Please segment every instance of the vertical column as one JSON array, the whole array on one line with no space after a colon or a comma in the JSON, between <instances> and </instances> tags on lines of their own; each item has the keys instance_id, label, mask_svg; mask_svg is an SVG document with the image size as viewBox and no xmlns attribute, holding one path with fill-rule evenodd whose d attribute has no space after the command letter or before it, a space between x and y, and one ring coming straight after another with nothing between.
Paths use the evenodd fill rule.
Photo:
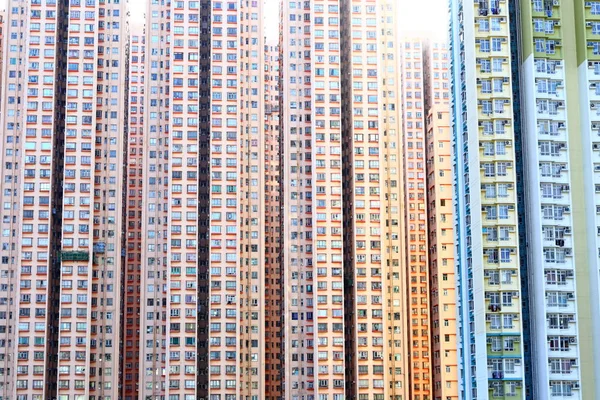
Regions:
<instances>
[{"instance_id":1,"label":"vertical column","mask_svg":"<svg viewBox=\"0 0 600 400\"><path fill-rule=\"evenodd\" d=\"M310 144L304 155L314 168L312 193L315 220L305 219L305 224L312 229L314 240L316 275L316 289L313 294L316 305L315 325L317 333L315 355L318 368L316 372L316 395L330 397L335 399L343 397L345 390L344 370L345 362L344 354L343 257L343 234L341 128L341 79L340 6L338 1L319 1L314 1L311 18L311 45L312 69L310 78L313 90L311 100L314 107L311 114L311 119L313 132Z\"/></svg>"},{"instance_id":2,"label":"vertical column","mask_svg":"<svg viewBox=\"0 0 600 400\"><path fill-rule=\"evenodd\" d=\"M446 43L428 41L423 51L424 61L426 124L426 163L428 242L431 301L432 371L432 389L434 398L449 399L458 399L458 383L456 291L455 287L456 281L454 266L454 240L452 200L452 161L449 90L449 55Z\"/></svg>"},{"instance_id":3,"label":"vertical column","mask_svg":"<svg viewBox=\"0 0 600 400\"><path fill-rule=\"evenodd\" d=\"M598 364L600 347L599 322L600 308L598 300L600 296L600 284L598 277L600 246L598 231L600 224L600 143L597 139L600 128L600 42L597 38L600 28L600 2L585 2L561 3L561 12L565 17L563 50L565 54L566 91L567 102L574 103L575 65L577 70L579 104L575 107L568 105L567 111L569 139L568 143L570 156L573 208L573 234L572 239L574 255L578 263L575 271L577 307L578 338L580 382L579 386L563 381L552 382L552 392L561 393L570 393L568 386L576 392L579 388L582 398L600 396L600 368ZM581 211L582 199L574 193L585 192L585 211ZM579 172L579 162L583 162L583 180ZM571 132L581 132L581 142L577 136ZM573 36L577 42L573 46ZM568 17L573 11L573 18ZM582 159L577 156L583 154ZM573 326L570 320L569 327Z\"/></svg>"},{"instance_id":4,"label":"vertical column","mask_svg":"<svg viewBox=\"0 0 600 400\"><path fill-rule=\"evenodd\" d=\"M552 2L521 4L522 60L522 112L525 116L521 139L523 143L527 221L528 241L528 279L530 292L532 368L536 381L532 382L535 395L550 398L562 396L563 390L579 399L580 392L571 390L579 387L579 354L577 333L579 322L577 311L580 300L575 297L579 285L575 281L575 272L586 262L580 263L580 257L573 254L573 202L571 198L571 185L576 185L581 179L571 165L569 158L570 126L574 123L569 116L572 107L576 110L577 95L569 96L571 91L577 91L575 77L571 78L566 67L567 55L563 42L574 31L571 8ZM568 329L559 329L554 320L567 320ZM496 165L495 174L502 174L503 165ZM568 60L573 72L576 60Z\"/></svg>"},{"instance_id":5,"label":"vertical column","mask_svg":"<svg viewBox=\"0 0 600 400\"><path fill-rule=\"evenodd\" d=\"M264 239L265 253L265 273L264 277L265 301L265 390L267 400L278 400L282 395L282 371L281 346L283 338L282 331L283 327L281 322L282 314L281 257L281 200L280 128L280 93L279 46L266 43L265 48L264 84L265 90L264 94L265 110L264 122L265 128L264 154L265 192L265 235Z\"/></svg>"},{"instance_id":6,"label":"vertical column","mask_svg":"<svg viewBox=\"0 0 600 400\"><path fill-rule=\"evenodd\" d=\"M37 399L56 395L58 309L57 305L60 268L59 258L62 197L62 134L64 127L65 44L66 40L65 17L68 7L52 4L33 4L29 7L19 2L10 2L7 17L10 21L4 55L8 63L2 75L2 110L0 114L3 136L2 173L2 253L0 276L0 319L3 329L0 345L4 348L0 362L3 372L1 377L0 394L5 398L28 394Z\"/></svg>"},{"instance_id":7,"label":"vertical column","mask_svg":"<svg viewBox=\"0 0 600 400\"><path fill-rule=\"evenodd\" d=\"M240 309L239 322L240 359L239 384L242 396L253 399L262 399L266 397L265 378L266 349L265 304L265 293L269 290L269 286L264 285L266 270L266 195L265 190L267 182L266 163L264 145L267 139L265 131L265 73L266 57L262 19L263 9L263 2L242 2L240 7L239 38L241 59L239 63L239 147L239 197L240 283Z\"/></svg>"},{"instance_id":8,"label":"vertical column","mask_svg":"<svg viewBox=\"0 0 600 400\"><path fill-rule=\"evenodd\" d=\"M241 306L247 304L246 287L241 286L242 273L240 267L240 255L241 247L239 227L242 223L240 194L242 189L241 180L241 142L240 83L241 55L239 46L240 32L239 10L236 2L212 2L212 14L211 117L211 183L210 280L210 340L209 344L210 370L210 394L222 397L240 395L242 375L251 371L241 370L240 348L242 344L241 338L250 334L240 322L246 316L241 313Z\"/></svg>"},{"instance_id":9,"label":"vertical column","mask_svg":"<svg viewBox=\"0 0 600 400\"><path fill-rule=\"evenodd\" d=\"M402 143L398 142L400 115L396 103L399 96L395 20L395 5L386 1L354 2L343 2L342 14L343 82L343 112L344 174L344 211L345 265L346 367L346 395L351 398L370 399L382 399L391 396L402 396L404 389L402 375L404 371L402 364L406 362L402 349L405 344L401 318L405 318L400 268L401 262L400 237L402 237L400 223L400 186L398 182L401 167L400 154Z\"/></svg>"},{"instance_id":10,"label":"vertical column","mask_svg":"<svg viewBox=\"0 0 600 400\"><path fill-rule=\"evenodd\" d=\"M196 369L197 384L196 397L207 398L209 391L209 356L207 352L209 341L210 284L209 277L210 253L210 194L211 142L211 79L211 17L212 9L210 0L203 0L200 5L199 16L200 31L199 70L200 75L199 86L199 118L198 197L198 247L197 302L198 306L197 331L197 356Z\"/></svg>"},{"instance_id":11,"label":"vertical column","mask_svg":"<svg viewBox=\"0 0 600 400\"><path fill-rule=\"evenodd\" d=\"M425 180L426 169L425 158L425 128L424 85L422 49L423 44L420 39L408 39L402 42L401 58L403 89L404 165L405 197L406 263L407 293L409 317L407 322L409 347L410 346L409 370L411 386L410 390L411 396L429 396L431 371L429 298L429 279L427 241L426 195Z\"/></svg>"},{"instance_id":12,"label":"vertical column","mask_svg":"<svg viewBox=\"0 0 600 400\"><path fill-rule=\"evenodd\" d=\"M140 336L139 395L141 399L152 400L165 395L167 376L166 363L171 354L166 351L166 341L171 330L176 332L181 330L181 323L168 325L167 291L172 271L169 262L169 221L181 221L181 211L175 209L168 192L169 176L170 121L175 117L175 108L172 117L170 112L172 91L170 87L171 78L170 74L171 62L165 62L164 58L172 56L170 37L170 22L171 16L169 9L155 1L147 2L145 40L147 48L144 65L145 78L143 103L145 112L143 145L142 220L142 240L141 259L142 271L140 285Z\"/></svg>"},{"instance_id":13,"label":"vertical column","mask_svg":"<svg viewBox=\"0 0 600 400\"><path fill-rule=\"evenodd\" d=\"M519 242L518 229L515 165L515 123L512 96L511 46L516 46L516 36L509 31L508 2L483 0L475 3L466 2L453 5L452 21L454 77L454 129L456 173L455 187L457 211L455 215L458 259L459 304L462 322L459 326L461 355L464 364L461 375L466 391L465 395L475 398L524 396L524 381L522 335L520 261L518 255ZM507 172L499 177L486 174L485 163L506 163ZM498 90L494 91L483 81L499 80ZM501 348L503 357L491 348Z\"/></svg>"},{"instance_id":14,"label":"vertical column","mask_svg":"<svg viewBox=\"0 0 600 400\"><path fill-rule=\"evenodd\" d=\"M146 244L143 238L142 226L143 222L143 192L145 173L145 165L143 161L145 132L144 119L149 116L145 111L145 87L146 81L145 66L146 46L144 24L134 24L131 30L129 56L129 123L127 143L128 147L126 205L126 267L123 273L123 321L122 364L121 368L123 377L122 395L125 400L132 400L138 396L140 383L140 375L139 371L140 357L143 353L140 341L141 320L142 316L141 291L142 267L142 247Z\"/></svg>"},{"instance_id":15,"label":"vertical column","mask_svg":"<svg viewBox=\"0 0 600 400\"><path fill-rule=\"evenodd\" d=\"M385 229L385 259L384 284L386 288L384 297L387 323L384 348L387 364L384 369L386 374L384 380L390 382L388 394L392 400L402 400L409 396L410 381L408 379L409 368L408 311L406 298L407 288L405 216L404 210L406 206L405 194L403 153L404 149L403 130L401 43L399 39L398 12L398 2L391 0L379 2L379 20L382 25L379 50L379 65L378 69L379 85L379 124L383 133L379 138L380 146L383 157L380 156L380 172L385 178L382 188L385 207L381 208L384 213L385 222L382 218L382 229Z\"/></svg>"},{"instance_id":16,"label":"vertical column","mask_svg":"<svg viewBox=\"0 0 600 400\"><path fill-rule=\"evenodd\" d=\"M196 394L197 325L198 235L198 171L199 149L198 141L199 127L199 73L200 41L199 2L171 2L172 23L172 34L170 66L171 80L170 85L171 95L170 99L171 103L166 112L172 111L171 132L165 140L169 145L169 153L164 156L169 159L168 176L168 185L170 210L167 248L169 268L167 280L167 327L168 333L166 342L167 364L166 396L178 396L183 399L194 398ZM163 57L160 62L168 62Z\"/></svg>"},{"instance_id":17,"label":"vertical column","mask_svg":"<svg viewBox=\"0 0 600 400\"><path fill-rule=\"evenodd\" d=\"M315 305L326 304L330 300L341 306L342 299L340 295L319 294L314 302L317 278L314 274L313 238L326 233L327 225L320 226L313 234L313 169L324 168L327 162L312 163L313 129L312 117L314 81L311 76L313 67L312 37L313 31L309 25L312 15L310 2L299 3L282 1L282 11L280 44L281 64L281 148L282 218L282 261L283 313L286 318L284 327L283 358L284 365L283 392L286 400L314 399L316 394L315 357L319 344L319 325L315 327ZM315 11L323 12L323 5L312 4ZM324 365L325 372L330 370Z\"/></svg>"}]
</instances>

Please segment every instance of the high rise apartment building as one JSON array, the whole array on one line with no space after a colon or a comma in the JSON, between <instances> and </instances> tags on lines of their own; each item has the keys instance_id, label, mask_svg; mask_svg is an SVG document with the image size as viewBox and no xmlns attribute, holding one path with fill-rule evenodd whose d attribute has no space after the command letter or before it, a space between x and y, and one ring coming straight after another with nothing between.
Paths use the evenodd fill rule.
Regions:
<instances>
[{"instance_id":1,"label":"high rise apartment building","mask_svg":"<svg viewBox=\"0 0 600 400\"><path fill-rule=\"evenodd\" d=\"M598 235L600 152L600 1L539 0L515 2L504 0L451 1L451 47L399 35L397 0L335 0L281 1L280 44L266 44L263 2L249 0L147 1L146 20L129 34L127 5L116 0L10 1L0 21L1 242L0 269L0 399L251 400L397 400L600 398Z\"/></svg>"},{"instance_id":2,"label":"high rise apartment building","mask_svg":"<svg viewBox=\"0 0 600 400\"><path fill-rule=\"evenodd\" d=\"M474 2L451 2L454 118L457 253L460 329L463 394L478 398L504 398L508 396L526 398L596 398L599 394L597 381L599 374L597 324L599 319L597 266L599 260L597 238L596 152L600 146L594 138L600 124L596 123L598 59L599 2L535 0L518 4L485 0Z\"/></svg>"},{"instance_id":3,"label":"high rise apartment building","mask_svg":"<svg viewBox=\"0 0 600 400\"><path fill-rule=\"evenodd\" d=\"M265 297L264 301L265 313L265 369L264 373L265 385L265 400L275 400L281 398L283 389L282 378L282 362L281 358L282 330L283 324L281 310L282 293L281 278L281 233L282 229L281 212L281 184L280 175L281 155L280 150L280 51L278 45L265 44L264 91L265 114L264 121L265 127L264 154L258 154L265 159L264 173L265 177L265 266L264 285Z\"/></svg>"},{"instance_id":4,"label":"high rise apartment building","mask_svg":"<svg viewBox=\"0 0 600 400\"><path fill-rule=\"evenodd\" d=\"M411 214L404 214L404 204L414 199L405 191L404 124L402 58L396 21L397 5L395 1L324 3L283 2L280 46L267 46L257 33L263 29L257 18L263 5L217 1L204 8L197 2L149 3L146 35L143 140L142 265L140 310L140 397L233 399L238 397L299 399L332 398L382 399L431 398L432 356L427 244L424 65L419 63L420 125L411 130L419 140L421 173L413 195L420 222L410 226ZM406 242L405 229L418 230L421 246L414 250ZM134 63L132 58L130 107L134 107ZM410 48L422 60L423 47ZM129 151L137 145L130 133ZM353 110L342 118L344 108Z\"/></svg>"},{"instance_id":5,"label":"high rise apartment building","mask_svg":"<svg viewBox=\"0 0 600 400\"><path fill-rule=\"evenodd\" d=\"M145 172L143 160L144 131L145 65L145 36L143 23L133 23L131 27L129 54L129 95L128 102L129 106L127 147L128 151L127 165L126 220L125 232L126 260L125 268L122 272L123 306L123 320L121 369L124 380L122 387L122 398L128 400L136 398L139 387L140 341L141 284L142 266L141 258L143 242L142 220L143 201L142 203Z\"/></svg>"},{"instance_id":6,"label":"high rise apartment building","mask_svg":"<svg viewBox=\"0 0 600 400\"><path fill-rule=\"evenodd\" d=\"M320 395L340 399L344 396L344 317L343 242L341 104L341 82L340 5L338 1L295 2L282 2L281 44L282 136L281 150L283 154L281 180L287 183L282 192L283 213L282 252L283 282L283 313L290 317L285 321L283 339L284 397L290 400L313 399Z\"/></svg>"},{"instance_id":7,"label":"high rise apartment building","mask_svg":"<svg viewBox=\"0 0 600 400\"><path fill-rule=\"evenodd\" d=\"M490 1L472 2L452 1L451 38L453 65L453 92L455 176L455 235L459 322L458 355L461 362L461 396L476 399L515 397L524 397L524 367L523 320L521 304L521 260L519 253L519 225L517 212L516 135L519 128L513 102L513 68L511 58L516 42L511 40L509 7L507 2Z\"/></svg>"},{"instance_id":8,"label":"high rise apartment building","mask_svg":"<svg viewBox=\"0 0 600 400\"><path fill-rule=\"evenodd\" d=\"M30 2L27 7L22 2L8 1L4 56L7 64L2 73L2 111L0 118L2 129L2 258L0 264L0 323L2 335L0 357L0 397L7 399L117 399L120 382L121 301L120 278L123 259L124 170L127 117L127 49L128 29L124 4L90 1L56 2L51 0Z\"/></svg>"},{"instance_id":9,"label":"high rise apartment building","mask_svg":"<svg viewBox=\"0 0 600 400\"><path fill-rule=\"evenodd\" d=\"M432 345L428 219L447 218L438 231L449 237L432 239L442 247L445 283L440 285L444 309L439 324L446 320L441 348L445 358L437 369L446 398L458 397L457 379L455 317L448 308L454 303L450 280L454 281L451 230L451 180L434 209L428 211L427 188L425 75L424 58L440 57L440 62L431 62L435 84L441 87L431 93L446 121L435 124L443 131L434 144L445 143L445 167L435 167L435 173L447 172L446 179L450 179L448 64L446 51L425 52L421 40L401 41L397 28L397 3L392 1L318 2L283 2L281 34L282 77L282 141L283 239L284 341L285 399L339 398L374 399L430 398L433 394Z\"/></svg>"},{"instance_id":10,"label":"high rise apartment building","mask_svg":"<svg viewBox=\"0 0 600 400\"><path fill-rule=\"evenodd\" d=\"M433 399L438 400L458 399L458 369L456 327L456 281L454 265L453 201L452 156L450 109L450 61L447 43L425 42L423 66L426 119L426 172L427 196L428 259L430 278L432 361L432 383Z\"/></svg>"},{"instance_id":11,"label":"high rise apartment building","mask_svg":"<svg viewBox=\"0 0 600 400\"><path fill-rule=\"evenodd\" d=\"M144 182L145 207L142 211L146 243L141 260L148 267L142 278L141 345L144 349L140 368L142 397L234 399L242 397L255 399L276 398L281 391L278 354L280 346L279 295L279 218L273 213L279 210L277 117L272 114L278 109L277 83L279 70L274 50L265 51L262 21L262 3L229 1L197 2L176 1L168 4L149 1L146 36L146 88L144 160L147 176Z\"/></svg>"},{"instance_id":12,"label":"high rise apartment building","mask_svg":"<svg viewBox=\"0 0 600 400\"><path fill-rule=\"evenodd\" d=\"M420 39L402 38L401 43L401 61L403 145L403 183L405 188L404 199L404 231L406 258L406 300L410 322L407 326L407 340L409 344L410 360L408 381L414 396L429 397L431 393L430 383L432 368L431 364L430 311L430 283L428 259L427 203L426 196L427 192L426 179L427 172L426 153L426 126L425 91L424 42Z\"/></svg>"},{"instance_id":13,"label":"high rise apartment building","mask_svg":"<svg viewBox=\"0 0 600 400\"><path fill-rule=\"evenodd\" d=\"M521 5L521 33L520 64L523 72L520 84L523 134L525 210L527 224L530 333L531 343L532 392L534 397L557 398L568 396L575 398L594 398L600 396L600 388L597 380L600 376L598 336L592 333L598 329L599 309L598 252L598 170L598 133L597 90L600 40L597 35L600 27L600 2L552 2L544 1Z\"/></svg>"},{"instance_id":14,"label":"high rise apartment building","mask_svg":"<svg viewBox=\"0 0 600 400\"><path fill-rule=\"evenodd\" d=\"M165 95L170 92L170 72L171 62L164 60L172 55L166 27L170 21L163 21L160 16L170 12L156 2L150 2L154 9L148 8L145 21L144 84L144 95L133 99L134 93L130 95L131 106L137 105L144 108L139 118L144 118L144 126L136 127L136 132L142 130L142 211L142 243L141 253L139 333L139 379L133 383L138 385L138 398L149 399L159 398L164 395L167 383L166 375L167 305L168 272L167 268L169 239L168 224L169 215L168 202L169 164L168 166L170 107L171 99ZM132 36L139 36L141 32L135 31ZM172 219L178 218L178 214L172 213ZM195 365L191 365L192 372L195 372ZM129 170L133 167L130 161Z\"/></svg>"},{"instance_id":15,"label":"high rise apartment building","mask_svg":"<svg viewBox=\"0 0 600 400\"><path fill-rule=\"evenodd\" d=\"M344 202L344 260L347 370L346 389L347 397L359 399L398 399L407 395L409 388L407 376L409 361L406 331L405 277L401 229L403 219L402 210L403 199L401 152L401 100L398 63L400 53L397 28L397 4L391 1L365 2L342 2L342 110L346 110L342 123Z\"/></svg>"}]
</instances>

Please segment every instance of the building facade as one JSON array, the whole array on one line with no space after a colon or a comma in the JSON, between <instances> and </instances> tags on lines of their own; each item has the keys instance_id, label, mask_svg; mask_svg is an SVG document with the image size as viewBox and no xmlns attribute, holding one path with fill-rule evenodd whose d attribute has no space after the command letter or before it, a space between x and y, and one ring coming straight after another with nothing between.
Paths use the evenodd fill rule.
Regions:
<instances>
[{"instance_id":1,"label":"building facade","mask_svg":"<svg viewBox=\"0 0 600 400\"><path fill-rule=\"evenodd\" d=\"M525 397L522 294L521 273L522 260L519 256L519 223L516 204L523 194L517 193L516 154L516 136L521 132L513 98L513 78L517 71L511 61L516 44L516 35L511 35L511 19L516 17L506 1L482 1L476 2L451 1L451 44L453 84L453 152L454 156L456 276L458 295L458 355L461 371L461 397L476 399Z\"/></svg>"},{"instance_id":2,"label":"building facade","mask_svg":"<svg viewBox=\"0 0 600 400\"><path fill-rule=\"evenodd\" d=\"M458 399L458 381L456 291L456 278L454 264L454 251L452 165L452 137L450 115L450 57L447 44L426 40L423 54L426 120L426 174L427 196L428 257L431 289L431 326L432 348L432 382L433 400Z\"/></svg>"},{"instance_id":3,"label":"building facade","mask_svg":"<svg viewBox=\"0 0 600 400\"><path fill-rule=\"evenodd\" d=\"M144 160L145 166L143 223L146 245L142 253L142 270L147 269L142 281L142 355L140 396L144 398L164 397L227 399L245 397L253 399L276 398L282 389L279 377L280 322L279 251L279 188L278 85L279 73L277 48L264 47L262 5L255 2L177 2L168 4L149 2L146 41L146 89Z\"/></svg>"},{"instance_id":4,"label":"building facade","mask_svg":"<svg viewBox=\"0 0 600 400\"><path fill-rule=\"evenodd\" d=\"M407 375L409 362L407 338L407 316L405 298L405 256L402 233L404 217L402 210L404 188L402 184L401 97L400 71L398 65L400 54L397 26L397 4L391 1L369 2L352 1L342 3L342 109L348 110L342 120L342 135L344 198L344 253L346 336L346 348L347 358L346 391L348 398L365 399L398 399L407 395L409 388Z\"/></svg>"},{"instance_id":5,"label":"building facade","mask_svg":"<svg viewBox=\"0 0 600 400\"><path fill-rule=\"evenodd\" d=\"M127 49L128 29L125 6L119 3L33 2L27 7L16 1L8 1L4 54L7 64L2 73L2 175L2 256L0 276L2 341L0 397L7 399L77 399L118 398L120 382L121 288L120 281L123 264L125 138L127 134Z\"/></svg>"},{"instance_id":6,"label":"building facade","mask_svg":"<svg viewBox=\"0 0 600 400\"><path fill-rule=\"evenodd\" d=\"M265 129L264 154L259 155L265 159L265 271L265 361L265 400L276 400L281 398L283 392L281 351L283 338L282 331L284 322L281 312L281 305L283 293L281 283L281 233L282 228L281 213L281 174L280 129L280 51L278 45L267 43L265 49L264 83L265 115L264 119Z\"/></svg>"},{"instance_id":7,"label":"building facade","mask_svg":"<svg viewBox=\"0 0 600 400\"><path fill-rule=\"evenodd\" d=\"M139 378L141 290L142 268L141 257L143 244L142 239L143 235L142 228L143 192L145 172L143 160L144 132L145 62L145 41L144 26L141 22L131 25L131 31L129 53L129 79L128 118L129 122L127 142L128 155L126 172L127 176L125 244L126 248L126 264L121 276L124 293L123 300L122 364L121 369L124 380L122 386L122 398L126 400L132 400L137 397L139 386Z\"/></svg>"},{"instance_id":8,"label":"building facade","mask_svg":"<svg viewBox=\"0 0 600 400\"><path fill-rule=\"evenodd\" d=\"M3 53L4 55L4 47L5 41L4 37L5 23L5 16L6 10L4 9L0 9L0 77L3 76L2 73L2 68L4 60ZM2 95L2 83L0 78L0 99Z\"/></svg>"},{"instance_id":9,"label":"building facade","mask_svg":"<svg viewBox=\"0 0 600 400\"><path fill-rule=\"evenodd\" d=\"M568 396L575 398L593 398L599 395L598 337L595 333L599 313L597 265L599 261L597 220L593 216L597 214L597 143L595 139L598 130L596 106L597 67L600 51L598 38L600 2L534 2L521 5L521 36L520 62L523 72L521 85L525 190L528 243L529 312L531 316L531 338L532 392L534 397L557 398Z\"/></svg>"},{"instance_id":10,"label":"building facade","mask_svg":"<svg viewBox=\"0 0 600 400\"><path fill-rule=\"evenodd\" d=\"M463 389L477 398L515 396L530 398L598 398L598 311L597 240L596 149L596 91L598 70L600 2L539 1L515 4L502 1L451 2L453 76L456 209L458 287L459 293L460 337L464 350L461 355ZM477 328L480 302L476 294L484 291L486 303L486 350L478 343L483 331ZM486 392L482 373L480 382L476 377L485 360L492 375ZM520 309L519 314L506 307L510 291ZM506 332L507 313L513 313L513 328ZM475 258L482 248L488 259L482 262ZM490 253L495 261L495 247L499 247L499 260L490 265ZM498 291L502 302L491 310ZM483 281L479 268L483 264Z\"/></svg>"},{"instance_id":11,"label":"building facade","mask_svg":"<svg viewBox=\"0 0 600 400\"><path fill-rule=\"evenodd\" d=\"M431 324L430 311L430 273L428 265L428 252L426 181L427 170L426 157L426 127L425 90L424 43L421 39L403 38L401 42L402 87L403 125L403 182L405 189L405 223L404 230L406 257L406 300L408 304L410 323L408 327L408 341L411 350L408 381L415 396L429 397L431 393L431 345L430 328Z\"/></svg>"}]
</instances>

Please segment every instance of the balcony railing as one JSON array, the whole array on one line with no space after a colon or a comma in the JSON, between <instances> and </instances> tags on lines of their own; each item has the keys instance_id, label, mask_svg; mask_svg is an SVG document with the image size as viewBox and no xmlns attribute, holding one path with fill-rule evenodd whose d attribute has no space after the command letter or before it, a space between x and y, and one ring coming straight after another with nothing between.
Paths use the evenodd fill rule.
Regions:
<instances>
[{"instance_id":1,"label":"balcony railing","mask_svg":"<svg viewBox=\"0 0 600 400\"><path fill-rule=\"evenodd\" d=\"M85 251L64 251L60 254L62 262L63 261L89 261L90 257L89 252Z\"/></svg>"}]
</instances>

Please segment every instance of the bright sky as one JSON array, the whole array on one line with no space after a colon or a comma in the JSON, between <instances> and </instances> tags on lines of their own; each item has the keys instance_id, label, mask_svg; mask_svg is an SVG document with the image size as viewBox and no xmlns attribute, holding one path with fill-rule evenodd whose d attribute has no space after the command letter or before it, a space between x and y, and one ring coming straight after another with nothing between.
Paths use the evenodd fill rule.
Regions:
<instances>
[{"instance_id":1,"label":"bright sky","mask_svg":"<svg viewBox=\"0 0 600 400\"><path fill-rule=\"evenodd\" d=\"M400 31L407 33L411 32L423 34L438 40L446 40L448 35L448 0L396 0L400 3L399 12Z\"/></svg>"},{"instance_id":2,"label":"bright sky","mask_svg":"<svg viewBox=\"0 0 600 400\"><path fill-rule=\"evenodd\" d=\"M446 38L447 32L447 18L448 0L397 0L400 5L400 28L403 32L412 33L429 34L438 39L442 39ZM269 40L277 41L279 14L278 9L280 0L265 0L265 20L266 34ZM129 0L132 17L136 22L143 22L144 13L146 8L146 0ZM0 9L4 8L9 0L0 0Z\"/></svg>"},{"instance_id":3,"label":"bright sky","mask_svg":"<svg viewBox=\"0 0 600 400\"><path fill-rule=\"evenodd\" d=\"M447 35L447 26L448 22L447 18L448 0L397 0L400 4L399 10L400 30L408 34L413 33L417 34L430 35L434 38L439 39L445 39ZM264 15L267 39L271 41L277 41L278 37L279 5L280 0L265 0L265 15ZM132 17L139 21L143 21L143 16L145 9L146 0L129 0Z\"/></svg>"}]
</instances>

